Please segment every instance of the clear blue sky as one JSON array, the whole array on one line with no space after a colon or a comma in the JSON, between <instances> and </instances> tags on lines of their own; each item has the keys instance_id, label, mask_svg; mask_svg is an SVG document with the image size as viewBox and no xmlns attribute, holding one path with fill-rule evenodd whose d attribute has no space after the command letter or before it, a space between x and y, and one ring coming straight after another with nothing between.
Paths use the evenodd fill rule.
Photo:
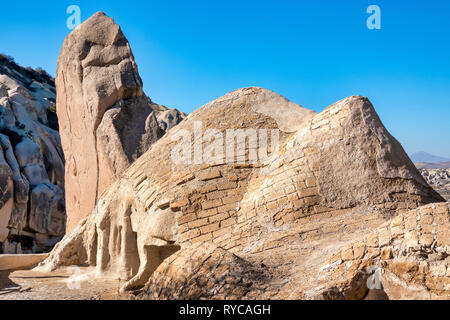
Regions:
<instances>
[{"instance_id":1,"label":"clear blue sky","mask_svg":"<svg viewBox=\"0 0 450 320\"><path fill-rule=\"evenodd\" d=\"M154 101L189 113L206 103L238 88L249 86L260 86L274 91L303 106L319 112L329 105L347 96L357 94L369 97L388 129L404 146L409 153L421 150L450 158L450 0L387 0L306 1L220 0L79 1L59 1L2 1L0 24L0 51L14 57L23 66L42 67L54 76L59 51L63 41L70 31L66 26L66 8L74 3L80 7L82 22L99 9L114 18L129 40L144 82L145 91ZM376 3L381 9L381 30L370 30L366 27L367 7Z\"/></svg>"}]
</instances>

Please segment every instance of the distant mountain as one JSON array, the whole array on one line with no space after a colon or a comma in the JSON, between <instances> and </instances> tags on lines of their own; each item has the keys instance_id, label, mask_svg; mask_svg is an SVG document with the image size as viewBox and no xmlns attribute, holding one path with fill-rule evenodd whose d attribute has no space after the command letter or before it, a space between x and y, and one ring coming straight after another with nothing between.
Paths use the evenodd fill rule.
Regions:
<instances>
[{"instance_id":1,"label":"distant mountain","mask_svg":"<svg viewBox=\"0 0 450 320\"><path fill-rule=\"evenodd\" d=\"M437 168L427 168L419 169L422 175L429 185L444 197L448 201L450 201L450 167L441 169ZM450 165L450 162L447 163Z\"/></svg>"},{"instance_id":2,"label":"distant mountain","mask_svg":"<svg viewBox=\"0 0 450 320\"><path fill-rule=\"evenodd\" d=\"M424 152L418 152L411 155L410 156L411 160L415 163L431 163L446 162L450 161L450 158L446 158L437 156Z\"/></svg>"}]
</instances>

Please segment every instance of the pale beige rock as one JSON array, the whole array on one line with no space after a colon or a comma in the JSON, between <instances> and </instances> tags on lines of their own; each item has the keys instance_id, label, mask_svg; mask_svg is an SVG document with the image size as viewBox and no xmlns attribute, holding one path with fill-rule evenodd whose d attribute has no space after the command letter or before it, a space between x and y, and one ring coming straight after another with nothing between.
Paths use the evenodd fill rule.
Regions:
<instances>
[{"instance_id":1,"label":"pale beige rock","mask_svg":"<svg viewBox=\"0 0 450 320\"><path fill-rule=\"evenodd\" d=\"M0 271L7 270L19 270L30 269L37 265L37 264L45 259L48 255L48 253L43 254L6 254L0 255Z\"/></svg>"},{"instance_id":2,"label":"pale beige rock","mask_svg":"<svg viewBox=\"0 0 450 320\"><path fill-rule=\"evenodd\" d=\"M152 105L152 108L159 111L157 115L157 120L160 127L165 131L169 130L185 119L187 115L181 112L176 109L169 109L163 106L159 105Z\"/></svg>"},{"instance_id":3,"label":"pale beige rock","mask_svg":"<svg viewBox=\"0 0 450 320\"><path fill-rule=\"evenodd\" d=\"M55 91L53 79L44 71L21 67L0 55L0 139L1 153L4 159L3 163L10 167L10 181L4 177L3 181L13 184L8 189L11 194L12 204L8 202L1 207L2 215L1 219L2 233L0 240L0 250L4 253L21 253L42 252L50 249L64 235L65 223L64 192L64 159L58 132L57 119L54 111Z\"/></svg>"},{"instance_id":4,"label":"pale beige rock","mask_svg":"<svg viewBox=\"0 0 450 320\"><path fill-rule=\"evenodd\" d=\"M279 129L285 132L291 133L303 128L305 122L316 116L316 112L303 108L299 108L298 105L275 93L271 92L264 92L259 95L257 100L253 102L252 107L253 111L260 113L272 118L277 122Z\"/></svg>"},{"instance_id":5,"label":"pale beige rock","mask_svg":"<svg viewBox=\"0 0 450 320\"><path fill-rule=\"evenodd\" d=\"M311 118L311 111L297 106L296 118L289 123L304 123L294 133L291 125L280 127L280 110L291 110L295 105L275 93L259 88L244 88L230 93L200 108L156 142L138 159L103 193L91 215L59 244L39 268L49 270L66 265L75 264L96 266L99 278L112 275L127 281L121 290L141 288L157 270L150 283L165 284L166 267L171 268L171 261L180 261L175 269L195 262L189 260L193 244L197 254L207 259L215 249L207 249L213 244L247 261L250 267L267 266L273 276L265 285L265 294L257 297L285 299L316 298L364 298L366 292L361 286L365 277L352 278L351 284L342 295L324 286L318 278L319 270L331 270L342 265L340 249L346 245L345 263L367 256L378 257L380 253L378 233L374 245L353 245L354 239L363 238L398 213L432 202L444 200L425 183L400 146L387 132L367 98L356 96L344 99ZM247 160L242 164L220 162L214 165L172 162L172 152L179 142L179 133L194 132L196 121L202 121L203 131L214 128L225 135L227 128L280 129L278 159L272 157L270 162L250 164ZM166 289L160 298L181 297L178 288ZM277 111L255 109L266 99L272 102ZM180 248L180 253L166 263L161 264L166 257ZM187 271L182 276L191 280L193 275ZM204 295L210 298L216 296L208 291ZM154 298L155 291L149 290L149 297ZM334 257L326 267L329 255ZM392 166L392 172L385 171Z\"/></svg>"},{"instance_id":6,"label":"pale beige rock","mask_svg":"<svg viewBox=\"0 0 450 320\"><path fill-rule=\"evenodd\" d=\"M66 159L65 181L66 185L67 231L72 230L79 221L91 212L103 191L122 174L129 165L147 150L149 146L162 136L165 132L158 124L155 113L159 112L159 107L154 109L152 103L142 92L142 82L128 42L118 25L103 13L99 11L77 28L65 39L58 61L56 80L57 93L57 110L60 126L61 139Z\"/></svg>"}]
</instances>

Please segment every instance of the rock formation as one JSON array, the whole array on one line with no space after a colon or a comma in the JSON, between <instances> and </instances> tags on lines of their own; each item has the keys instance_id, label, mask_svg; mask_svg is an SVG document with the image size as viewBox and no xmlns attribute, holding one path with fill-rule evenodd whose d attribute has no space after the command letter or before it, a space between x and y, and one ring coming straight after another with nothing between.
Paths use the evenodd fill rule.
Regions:
<instances>
[{"instance_id":1,"label":"rock formation","mask_svg":"<svg viewBox=\"0 0 450 320\"><path fill-rule=\"evenodd\" d=\"M446 161L448 162L443 162L429 163L423 162L415 163L416 167L419 169L446 169L450 168L450 161Z\"/></svg>"},{"instance_id":2,"label":"rock formation","mask_svg":"<svg viewBox=\"0 0 450 320\"><path fill-rule=\"evenodd\" d=\"M64 159L58 132L58 125L55 110L55 92L54 81L45 71L19 67L11 58L0 55L0 195L0 248L3 253L40 252L48 250L63 237L65 227L64 174Z\"/></svg>"},{"instance_id":3,"label":"rock formation","mask_svg":"<svg viewBox=\"0 0 450 320\"><path fill-rule=\"evenodd\" d=\"M450 299L450 203L438 203L424 206L397 216L389 222L385 223L367 235L345 246L332 256L326 265L319 270L319 281L326 289L321 292L322 298L343 299L361 299L367 292L366 299L376 299L381 296L392 299Z\"/></svg>"},{"instance_id":4,"label":"rock formation","mask_svg":"<svg viewBox=\"0 0 450 320\"><path fill-rule=\"evenodd\" d=\"M224 249L209 243L197 243L180 251L166 259L155 271L143 290L137 297L141 299L186 299L190 300L207 299L231 299L235 300L243 298L259 299L271 289L269 284L271 279L270 270L262 266L255 266L248 262Z\"/></svg>"},{"instance_id":5,"label":"rock formation","mask_svg":"<svg viewBox=\"0 0 450 320\"><path fill-rule=\"evenodd\" d=\"M422 175L429 185L431 186L439 193L448 201L450 201L450 168L441 169L433 168L428 169L424 168L419 170Z\"/></svg>"},{"instance_id":6,"label":"rock formation","mask_svg":"<svg viewBox=\"0 0 450 320\"><path fill-rule=\"evenodd\" d=\"M98 277L118 277L127 281L121 290L143 288L140 298L289 298L363 298L368 292L362 284L366 278L358 273L359 264L351 270L358 276L341 277L349 282L326 285L318 276L325 270L340 270L355 259L371 259L376 262L388 256L383 247L392 247L391 262L396 262L407 248L405 237L413 229L422 230L416 239L429 260L434 253L439 253L439 280L450 278L448 272L442 275L450 253L449 222L445 213L446 204L416 209L427 204L445 201L424 180L399 144L386 130L368 99L360 96L349 97L332 105L319 114L301 107L270 91L259 88L244 88L230 93L200 108L156 142L104 191L91 214L60 242L39 268L49 270L68 265L96 266ZM419 226L404 226L404 222L412 215L425 215L430 209L433 217ZM433 297L447 297L450 291L448 287L431 287ZM373 246L366 236L374 234L380 235L386 228L387 238ZM398 266L399 277L406 277L409 271ZM180 283L197 284L187 289ZM338 254L346 259L333 259ZM408 254L408 260L417 258Z\"/></svg>"},{"instance_id":7,"label":"rock formation","mask_svg":"<svg viewBox=\"0 0 450 320\"><path fill-rule=\"evenodd\" d=\"M163 136L166 131L183 119L185 115L173 109L169 110L162 106L152 103L142 90L142 82L128 42L120 28L113 20L102 13L98 12L77 28L65 39L58 61L56 80L57 96L57 111L59 119L61 139L66 159L65 181L66 185L67 231L73 229L79 221L91 212L103 191L120 176L128 166L148 149L150 145Z\"/></svg>"}]
</instances>

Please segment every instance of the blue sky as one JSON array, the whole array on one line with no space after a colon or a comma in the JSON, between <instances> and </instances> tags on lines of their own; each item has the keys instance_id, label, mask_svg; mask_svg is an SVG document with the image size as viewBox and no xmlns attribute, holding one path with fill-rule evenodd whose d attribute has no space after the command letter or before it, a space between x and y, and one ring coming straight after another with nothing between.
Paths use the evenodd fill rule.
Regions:
<instances>
[{"instance_id":1,"label":"blue sky","mask_svg":"<svg viewBox=\"0 0 450 320\"><path fill-rule=\"evenodd\" d=\"M145 92L154 101L189 113L210 101L240 87L259 86L272 90L303 106L319 112L329 105L347 96L357 94L369 97L387 128L403 145L409 153L421 150L450 158L450 0L407 1L403 0L290 1L240 0L216 0L82 1L59 1L3 1L0 23L0 51L14 57L20 65L42 67L54 76L58 56L63 40L71 32L66 28L67 6L74 4L80 6L82 22L99 9L115 19L121 26L132 47L144 85ZM367 7L374 4L381 8L381 30L370 30L366 27Z\"/></svg>"}]
</instances>

